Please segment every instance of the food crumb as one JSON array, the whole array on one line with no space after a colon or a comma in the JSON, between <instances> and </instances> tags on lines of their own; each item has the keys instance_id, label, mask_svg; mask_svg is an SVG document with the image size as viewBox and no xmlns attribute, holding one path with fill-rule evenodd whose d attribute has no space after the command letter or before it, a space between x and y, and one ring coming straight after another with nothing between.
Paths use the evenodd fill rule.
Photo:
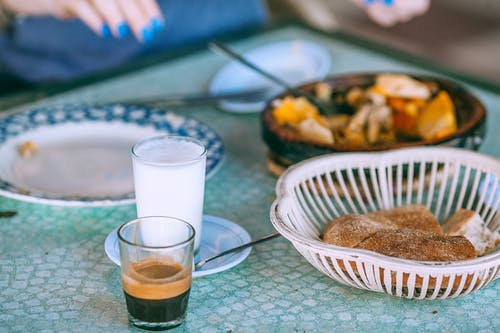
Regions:
<instances>
[{"instance_id":1,"label":"food crumb","mask_svg":"<svg viewBox=\"0 0 500 333\"><path fill-rule=\"evenodd\" d=\"M436 310L435 310L431 313L435 315L439 312Z\"/></svg>"},{"instance_id":2,"label":"food crumb","mask_svg":"<svg viewBox=\"0 0 500 333\"><path fill-rule=\"evenodd\" d=\"M328 102L331 100L332 91L332 87L327 83L325 82L321 82L316 84L314 88L316 97L323 101Z\"/></svg>"},{"instance_id":3,"label":"food crumb","mask_svg":"<svg viewBox=\"0 0 500 333\"><path fill-rule=\"evenodd\" d=\"M17 211L13 211L7 210L9 211L0 211L0 218L8 218L13 217L17 215Z\"/></svg>"},{"instance_id":4,"label":"food crumb","mask_svg":"<svg viewBox=\"0 0 500 333\"><path fill-rule=\"evenodd\" d=\"M29 158L34 154L36 153L38 149L38 145L34 142L29 140L24 142L18 147L18 151L22 158Z\"/></svg>"}]
</instances>

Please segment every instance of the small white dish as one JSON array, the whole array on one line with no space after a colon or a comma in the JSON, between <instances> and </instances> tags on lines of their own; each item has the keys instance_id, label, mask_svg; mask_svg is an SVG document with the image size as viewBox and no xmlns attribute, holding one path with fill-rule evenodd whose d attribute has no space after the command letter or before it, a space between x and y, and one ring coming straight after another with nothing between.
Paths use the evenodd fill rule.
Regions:
<instances>
[{"instance_id":1,"label":"small white dish","mask_svg":"<svg viewBox=\"0 0 500 333\"><path fill-rule=\"evenodd\" d=\"M190 136L199 139L207 148L207 178L213 175L221 164L224 150L220 137L208 126L194 119L183 117L167 111L161 111L145 107L114 104L102 105L77 104L43 108L14 114L0 120L0 195L26 201L48 204L70 206L101 206L133 203L134 198L132 166L130 154L133 144L145 138L167 134ZM39 148L30 158L23 158L18 151L18 147L27 141L33 141Z\"/></svg>"},{"instance_id":2,"label":"small white dish","mask_svg":"<svg viewBox=\"0 0 500 333\"><path fill-rule=\"evenodd\" d=\"M251 237L246 230L237 224L224 218L208 215L203 215L202 234L200 246L199 250L194 259L195 263L205 258L213 256L224 251L238 246L251 241ZM226 255L205 264L200 269L193 272L193 277L199 277L216 273L229 269L237 265L247 258L251 251L251 246L241 251ZM117 235L118 228L115 228L106 238L104 246L107 255L111 261L120 266L119 246Z\"/></svg>"},{"instance_id":3,"label":"small white dish","mask_svg":"<svg viewBox=\"0 0 500 333\"><path fill-rule=\"evenodd\" d=\"M331 65L331 57L326 49L313 42L300 40L279 42L259 47L243 54L244 57L256 65L282 79L290 85L296 85L310 81L323 79L328 73ZM224 110L237 113L259 112L265 107L266 100L275 96L283 91L283 89L265 78L235 61L231 61L220 69L212 79L209 85L209 93L218 94L228 91L243 91L266 88L269 92L264 99L254 100L222 100L218 105Z\"/></svg>"}]
</instances>

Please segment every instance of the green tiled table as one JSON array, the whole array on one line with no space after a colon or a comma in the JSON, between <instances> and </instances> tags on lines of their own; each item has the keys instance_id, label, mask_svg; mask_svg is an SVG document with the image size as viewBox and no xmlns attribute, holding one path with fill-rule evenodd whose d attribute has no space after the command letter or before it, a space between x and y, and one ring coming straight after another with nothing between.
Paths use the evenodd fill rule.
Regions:
<instances>
[{"instance_id":1,"label":"green tiled table","mask_svg":"<svg viewBox=\"0 0 500 333\"><path fill-rule=\"evenodd\" d=\"M255 247L243 263L227 271L193 280L187 322L174 331L191 332L317 332L381 331L436 332L500 332L500 281L495 281L486 288L464 298L436 301L412 301L347 287L334 282L314 269L297 253L289 242L282 238ZM112 229L135 216L134 205L99 208L67 208L47 206L0 198L0 210L18 210L16 217L0 219L0 332L114 332L137 331L128 325L124 300L120 284L119 268L109 261L103 250L104 239ZM233 220L248 230L254 238L273 231L267 215L274 196L275 179L266 172L266 149L260 138L259 115L238 115L224 112L211 107L196 107L176 111L204 121L221 135L226 147L224 164L218 173L206 183L205 213ZM209 80L225 60L204 50L135 71L3 111L14 112L38 106L71 102L103 102L121 98L162 93L168 94L196 92L206 89ZM429 73L429 68L411 59L372 49L335 33L330 36L296 25L287 25L233 41L231 45L241 52L269 42L299 38L315 41L325 46L331 54L333 64L331 72L398 70ZM481 152L500 157L500 90L489 84L489 91L470 85L470 89L479 96L488 109L487 136L481 148ZM0 108L13 102L0 99Z\"/></svg>"}]
</instances>

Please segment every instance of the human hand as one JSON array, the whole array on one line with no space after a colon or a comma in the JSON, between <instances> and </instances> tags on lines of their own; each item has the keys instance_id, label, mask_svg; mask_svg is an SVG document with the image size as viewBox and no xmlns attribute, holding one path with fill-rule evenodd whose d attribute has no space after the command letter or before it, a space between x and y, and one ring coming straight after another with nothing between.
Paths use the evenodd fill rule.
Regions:
<instances>
[{"instance_id":1,"label":"human hand","mask_svg":"<svg viewBox=\"0 0 500 333\"><path fill-rule=\"evenodd\" d=\"M161 29L164 24L164 20L156 0L0 0L0 3L8 10L15 14L21 15L34 16L51 15L62 19L79 18L97 34L104 37L108 37L112 34L116 37L125 37L129 34L131 29L138 40L144 42L148 42L152 40L155 32Z\"/></svg>"},{"instance_id":2,"label":"human hand","mask_svg":"<svg viewBox=\"0 0 500 333\"><path fill-rule=\"evenodd\" d=\"M389 27L401 22L406 22L412 18L421 15L427 11L430 5L430 0L353 0L355 4L364 9L370 18L378 24L384 26Z\"/></svg>"}]
</instances>

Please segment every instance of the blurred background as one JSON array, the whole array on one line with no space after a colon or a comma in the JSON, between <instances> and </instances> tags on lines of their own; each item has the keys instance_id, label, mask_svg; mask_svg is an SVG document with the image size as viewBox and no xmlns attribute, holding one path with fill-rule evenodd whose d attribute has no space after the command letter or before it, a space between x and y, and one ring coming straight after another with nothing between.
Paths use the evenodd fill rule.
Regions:
<instances>
[{"instance_id":1,"label":"blurred background","mask_svg":"<svg viewBox=\"0 0 500 333\"><path fill-rule=\"evenodd\" d=\"M455 70L500 83L500 0L433 0L428 12L421 16L415 17L406 23L401 23L388 28L378 25L368 18L367 14L350 1L344 0L268 0L269 8L273 19L287 19L294 18L303 20L316 27L327 31L339 28L364 37L414 54L442 64Z\"/></svg>"},{"instance_id":2,"label":"blurred background","mask_svg":"<svg viewBox=\"0 0 500 333\"><path fill-rule=\"evenodd\" d=\"M79 78L117 68L125 64L140 64L139 58L185 47L206 45L206 41L225 34L229 36L237 32L262 26L266 21L266 5L269 10L271 23L289 20L303 21L307 24L327 32L339 29L375 42L430 60L454 71L499 84L500 74L500 0L430 0L430 8L422 15L414 16L407 22L385 27L371 20L366 12L374 6L356 6L355 1L362 5L365 0L233 0L229 3L222 0L190 0L166 0L158 1L164 8L165 23L148 42L139 43L131 36L127 39L104 37L101 32L94 33L79 20L57 20L53 18L54 13L45 18L34 18L24 13L23 8L35 11L43 6L44 0L0 0L0 4L26 5L13 15L12 26L0 32L0 96L28 89L33 83L50 83ZM71 7L74 2L53 2ZM405 0L409 4L415 5L418 0ZM198 20L194 25L189 18Z\"/></svg>"}]
</instances>

